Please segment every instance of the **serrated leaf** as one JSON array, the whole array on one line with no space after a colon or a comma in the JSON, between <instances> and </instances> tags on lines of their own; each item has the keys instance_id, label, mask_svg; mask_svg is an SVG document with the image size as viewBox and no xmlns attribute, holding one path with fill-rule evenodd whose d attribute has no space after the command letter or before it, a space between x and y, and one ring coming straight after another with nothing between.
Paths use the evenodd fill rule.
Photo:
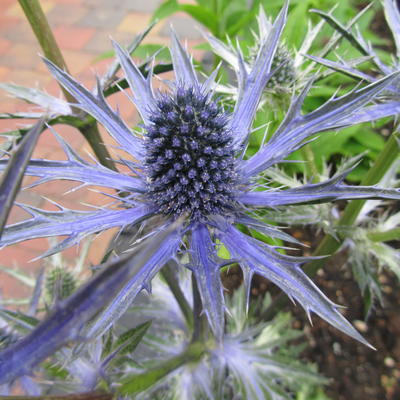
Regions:
<instances>
[{"instance_id":1,"label":"serrated leaf","mask_svg":"<svg viewBox=\"0 0 400 400\"><path fill-rule=\"evenodd\" d=\"M61 99L52 96L48 94L37 89L32 88L28 88L21 86L9 83L0 83L0 88L17 97L30 103L36 104L40 106L48 112L66 115L71 114L71 109L67 102Z\"/></svg>"},{"instance_id":2,"label":"serrated leaf","mask_svg":"<svg viewBox=\"0 0 400 400\"><path fill-rule=\"evenodd\" d=\"M0 316L14 325L16 330L21 332L26 333L26 330L31 330L37 326L40 321L36 318L22 313L23 312L17 312L9 310L0 309Z\"/></svg>"},{"instance_id":3,"label":"serrated leaf","mask_svg":"<svg viewBox=\"0 0 400 400\"><path fill-rule=\"evenodd\" d=\"M26 285L32 288L35 286L36 279L35 279L31 277L22 270L21 270L17 268L13 268L2 266L0 264L0 271L2 271L15 278Z\"/></svg>"},{"instance_id":4,"label":"serrated leaf","mask_svg":"<svg viewBox=\"0 0 400 400\"><path fill-rule=\"evenodd\" d=\"M172 236L178 236L176 229L180 228L180 221L178 221L154 236L143 241L134 252L104 265L100 272L96 274L67 299L59 303L45 319L38 324L32 332L0 353L0 384L7 383L30 373L35 366L68 342L78 340L82 334L83 327L103 308L110 303L124 286L127 281L131 281L140 274L149 262L154 251ZM142 279L137 285L144 284Z\"/></svg>"},{"instance_id":5,"label":"serrated leaf","mask_svg":"<svg viewBox=\"0 0 400 400\"><path fill-rule=\"evenodd\" d=\"M22 180L25 171L32 153L43 127L43 120L39 120L25 136L11 156L3 175L0 185L0 239L9 214L16 196L19 190Z\"/></svg>"},{"instance_id":6,"label":"serrated leaf","mask_svg":"<svg viewBox=\"0 0 400 400\"><path fill-rule=\"evenodd\" d=\"M127 331L120 335L114 345L114 350L118 350L117 354L121 356L125 355L134 351L151 325L152 321L148 321L144 323Z\"/></svg>"}]
</instances>

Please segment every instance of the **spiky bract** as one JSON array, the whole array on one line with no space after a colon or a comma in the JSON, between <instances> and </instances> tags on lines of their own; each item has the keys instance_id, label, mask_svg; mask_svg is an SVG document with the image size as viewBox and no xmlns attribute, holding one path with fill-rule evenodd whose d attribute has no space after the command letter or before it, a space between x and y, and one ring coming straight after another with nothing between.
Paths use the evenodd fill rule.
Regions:
<instances>
[{"instance_id":1,"label":"spiky bract","mask_svg":"<svg viewBox=\"0 0 400 400\"><path fill-rule=\"evenodd\" d=\"M103 311L85 334L90 337L103 334L125 311L143 288L149 288L152 278L167 262L179 258L184 253L182 260L196 278L204 310L217 341L221 341L224 334L224 297L219 268L230 262L240 263L248 295L253 274L259 274L271 280L306 309L307 313L314 312L345 333L362 342L367 343L339 312L338 307L319 290L301 269L307 258L287 256L274 247L249 235L251 230L292 243L297 243L289 234L254 217L257 209L280 209L283 213L286 206L313 202L329 202L334 200L367 198L400 199L400 190L344 185L347 171L322 182L287 189L260 184L259 174L282 161L315 134L399 113L399 103L367 105L399 77L396 73L340 97L333 98L309 114L302 114L303 103L312 85L310 81L293 100L285 118L266 144L250 157L245 157L245 149L252 131L252 124L265 88L272 76L273 60L279 45L288 7L287 2L272 26L260 40L259 53L250 67L239 56L236 69L239 85L236 103L231 113L225 113L213 98L216 85L217 70L204 82L199 81L189 56L173 32L171 54L176 80L170 93L158 97L154 95L150 78L145 78L126 51L115 43L115 50L133 94L133 101L143 120L146 132L142 135L135 135L105 100L100 83L93 94L52 63L46 62L53 75L77 100L75 107L85 110L102 123L124 151L132 156L133 160L123 160L131 173L112 171L100 165L86 162L63 140L59 139L67 156L67 161L31 160L26 174L41 177L33 185L57 179L70 179L85 185L101 185L130 195L114 197L120 206L81 212L61 208L57 211L47 211L25 206L32 218L6 227L0 242L2 246L38 237L64 235L65 239L46 254L54 253L76 244L87 235L117 227L125 233L140 222L146 235L156 237L160 231L168 232L138 268L123 284L118 294ZM218 247L224 245L231 258L223 261L218 256ZM176 230L166 230L178 218L183 221ZM48 354L47 344L41 343L41 354ZM81 307L91 307L92 303L83 298ZM0 160L0 167L4 168L7 160Z\"/></svg>"}]
</instances>

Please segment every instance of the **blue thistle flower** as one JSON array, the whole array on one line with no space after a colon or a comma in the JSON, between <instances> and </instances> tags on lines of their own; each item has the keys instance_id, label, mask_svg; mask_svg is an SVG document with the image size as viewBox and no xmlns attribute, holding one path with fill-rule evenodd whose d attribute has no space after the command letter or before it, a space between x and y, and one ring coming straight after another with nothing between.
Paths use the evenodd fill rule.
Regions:
<instances>
[{"instance_id":1,"label":"blue thistle flower","mask_svg":"<svg viewBox=\"0 0 400 400\"><path fill-rule=\"evenodd\" d=\"M110 170L103 166L85 161L62 139L58 138L68 157L67 161L31 160L26 173L40 178L34 185L57 179L70 179L88 185L101 185L130 195L118 197L121 208L106 208L90 212L74 211L62 207L57 211L46 211L29 206L23 206L33 217L6 228L0 241L0 247L39 237L66 235L64 240L48 251L45 255L53 254L77 243L87 235L115 227L124 229L143 222L153 234L165 228L180 216L187 219L183 227L169 234L134 277L128 280L123 288L88 331L88 336L103 333L127 308L142 289L149 287L152 278L165 264L187 246L190 262L187 266L196 278L205 312L216 337L221 339L224 328L224 297L219 271L226 262L217 256L217 245L222 242L243 269L248 290L253 274L260 274L273 282L304 307L307 313L314 312L334 326L363 343L368 344L338 311L338 306L329 300L302 271L301 266L308 259L283 255L273 247L242 233L235 224L242 224L275 238L297 242L286 233L251 216L252 210L274 208L306 203L365 198L400 199L399 190L374 187L345 186L346 172L321 183L305 185L287 190L269 187L259 191L258 175L271 166L281 162L314 134L398 113L399 106L364 110L364 106L397 78L397 73L341 97L332 99L316 110L303 116L300 111L305 98L312 85L311 81L293 101L283 122L269 141L252 158L244 159L244 152L259 101L273 73L271 67L286 19L288 4L286 3L261 45L251 70L247 70L239 56L238 79L240 86L238 98L232 114L228 113L212 99L216 70L203 84L198 80L190 58L173 32L171 53L176 79L169 94L154 95L151 84L151 74L145 79L124 49L114 42L117 55L133 93L132 99L144 122L144 136L135 135L105 101L100 82L94 95L49 61L45 61L53 75L79 101L75 106L89 113L102 124L119 144L136 161L124 160L132 173L128 174ZM0 162L3 169L7 160Z\"/></svg>"}]
</instances>

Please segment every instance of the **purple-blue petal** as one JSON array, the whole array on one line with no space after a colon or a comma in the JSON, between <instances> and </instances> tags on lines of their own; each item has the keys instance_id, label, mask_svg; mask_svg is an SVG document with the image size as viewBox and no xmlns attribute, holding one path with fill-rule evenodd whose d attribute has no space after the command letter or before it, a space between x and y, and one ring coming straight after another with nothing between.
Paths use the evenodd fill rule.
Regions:
<instances>
[{"instance_id":1,"label":"purple-blue petal","mask_svg":"<svg viewBox=\"0 0 400 400\"><path fill-rule=\"evenodd\" d=\"M317 133L340 125L343 119L345 125L362 122L366 119L361 118L357 122L357 116L359 116L363 106L370 102L383 90L392 84L399 76L400 72L396 72L359 90L356 90L344 96L330 100L316 110L306 115L301 115L300 112L301 105L300 101L304 99L306 91L296 98L285 119L266 145L259 150L255 155L248 160L241 163L240 169L243 176L248 177L254 176L271 166L282 161L287 156L292 152L300 147L304 140ZM380 118L382 114L386 114L381 112L377 117ZM355 118L354 123L352 120L353 114ZM391 108L392 111L397 112L396 109Z\"/></svg>"},{"instance_id":2,"label":"purple-blue petal","mask_svg":"<svg viewBox=\"0 0 400 400\"><path fill-rule=\"evenodd\" d=\"M26 135L21 142L10 158L5 164L5 172L0 182L0 239L4 227L16 196L19 190L24 173L39 136L42 131L43 124L43 120L40 120Z\"/></svg>"},{"instance_id":3,"label":"purple-blue petal","mask_svg":"<svg viewBox=\"0 0 400 400\"><path fill-rule=\"evenodd\" d=\"M292 257L286 256L277 252L272 248L265 244L247 236L231 226L226 226L220 236L222 241L228 249L233 257L238 258L241 264L245 265L255 273L261 275L281 288L289 297L298 301L305 309L307 313L314 312L338 329L357 340L369 346L365 340L338 311L338 306L329 300L308 277L299 266L305 260Z\"/></svg>"},{"instance_id":4,"label":"purple-blue petal","mask_svg":"<svg viewBox=\"0 0 400 400\"><path fill-rule=\"evenodd\" d=\"M191 232L192 235L190 248L191 254L191 270L195 277L201 298L204 311L208 319L217 340L221 340L224 332L224 302L223 289L220 277L220 267L215 249L215 245L212 240L207 227L203 224L198 224Z\"/></svg>"},{"instance_id":5,"label":"purple-blue petal","mask_svg":"<svg viewBox=\"0 0 400 400\"><path fill-rule=\"evenodd\" d=\"M142 289L150 287L151 281L158 271L171 259L176 256L182 240L181 234L177 231L172 231L158 247L153 249L151 255L146 263L141 268L134 277L127 282L115 296L108 306L103 310L96 320L85 333L88 337L100 336L118 319L119 319L132 303L137 295Z\"/></svg>"},{"instance_id":6,"label":"purple-blue petal","mask_svg":"<svg viewBox=\"0 0 400 400\"><path fill-rule=\"evenodd\" d=\"M42 237L46 237L64 235L68 237L46 252L45 256L58 252L79 243L85 236L112 228L117 227L122 227L139 222L153 215L154 211L146 206L139 206L135 208L116 210L100 210L92 212L82 211L74 211L66 209L59 211L47 211L24 205L23 208L32 215L32 218L9 226L5 228L2 239L0 241L0 247L6 246L26 240Z\"/></svg>"},{"instance_id":7,"label":"purple-blue petal","mask_svg":"<svg viewBox=\"0 0 400 400\"><path fill-rule=\"evenodd\" d=\"M241 75L246 74L246 76L240 79L243 83L240 88L237 102L232 116L231 127L235 135L234 140L234 144L237 148L243 145L247 140L256 111L263 92L267 83L271 76L271 67L274 55L278 46L281 33L285 24L286 20L288 6L288 2L286 2L279 14L268 36L262 44L257 57L250 72L247 75L243 66Z\"/></svg>"},{"instance_id":8,"label":"purple-blue petal","mask_svg":"<svg viewBox=\"0 0 400 400\"><path fill-rule=\"evenodd\" d=\"M110 108L104 98L100 85L98 84L96 96L91 93L68 74L48 60L43 59L52 74L73 96L79 103L74 105L80 108L90 114L106 128L111 135L121 146L125 150L137 159L141 159L143 153L141 140L135 136L126 124L122 120L115 111Z\"/></svg>"},{"instance_id":9,"label":"purple-blue petal","mask_svg":"<svg viewBox=\"0 0 400 400\"><path fill-rule=\"evenodd\" d=\"M11 345L0 353L0 385L9 382L24 375L31 374L33 368L68 342L77 340L83 335L82 328L99 310L108 305L125 286L127 282L137 281L141 286L144 277L151 275L150 266L154 266L154 256L160 248L167 245L171 252L171 237L176 237L177 224L172 224L170 227L143 242L134 252L122 258L105 264L99 272L67 299L59 303L46 319L41 322L31 333L19 341Z\"/></svg>"},{"instance_id":10,"label":"purple-blue petal","mask_svg":"<svg viewBox=\"0 0 400 400\"><path fill-rule=\"evenodd\" d=\"M199 83L191 60L189 56L185 50L182 46L174 30L171 28L171 46L170 51L172 59L176 82L187 87L198 87Z\"/></svg>"},{"instance_id":11,"label":"purple-blue petal","mask_svg":"<svg viewBox=\"0 0 400 400\"><path fill-rule=\"evenodd\" d=\"M396 46L397 57L400 57L400 14L398 6L398 2L391 0L384 0L384 7L385 15L387 22L390 27Z\"/></svg>"},{"instance_id":12,"label":"purple-blue petal","mask_svg":"<svg viewBox=\"0 0 400 400\"><path fill-rule=\"evenodd\" d=\"M144 122L147 124L149 121L148 117L151 110L155 108L155 100L151 85L151 73L148 79L144 77L127 52L117 43L113 41L113 45L128 82L133 94L133 100Z\"/></svg>"},{"instance_id":13,"label":"purple-blue petal","mask_svg":"<svg viewBox=\"0 0 400 400\"><path fill-rule=\"evenodd\" d=\"M244 193L237 199L247 206L260 207L277 207L285 205L299 204L317 202L325 202L337 200L366 199L387 199L400 200L400 189L387 189L374 186L349 186L342 183L349 171L345 172L321 183L303 185L298 187L284 190L276 190L249 192Z\"/></svg>"}]
</instances>

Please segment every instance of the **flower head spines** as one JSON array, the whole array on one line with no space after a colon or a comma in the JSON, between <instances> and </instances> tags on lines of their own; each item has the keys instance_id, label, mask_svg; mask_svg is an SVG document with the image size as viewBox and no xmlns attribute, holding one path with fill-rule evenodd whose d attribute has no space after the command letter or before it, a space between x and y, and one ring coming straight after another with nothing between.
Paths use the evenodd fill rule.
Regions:
<instances>
[{"instance_id":1,"label":"flower head spines","mask_svg":"<svg viewBox=\"0 0 400 400\"><path fill-rule=\"evenodd\" d=\"M274 72L266 86L268 89L285 88L290 88L294 84L296 77L296 72L293 57L289 51L284 45L280 45L277 49L271 67L271 71Z\"/></svg>"},{"instance_id":2,"label":"flower head spines","mask_svg":"<svg viewBox=\"0 0 400 400\"><path fill-rule=\"evenodd\" d=\"M161 95L156 104L156 108L150 116L151 123L147 127L146 156L145 163L148 180L148 196L163 213L178 216L184 212L188 212L195 220L210 214L221 213L230 208L233 198L233 192L236 185L235 160L231 133L227 128L228 117L223 111L210 97L195 87L178 86L172 96ZM229 173L222 174L222 169Z\"/></svg>"},{"instance_id":3,"label":"flower head spines","mask_svg":"<svg viewBox=\"0 0 400 400\"><path fill-rule=\"evenodd\" d=\"M61 267L56 267L49 271L47 276L45 285L47 294L51 301L64 299L70 296L75 290L77 285L74 277L71 272Z\"/></svg>"}]
</instances>

